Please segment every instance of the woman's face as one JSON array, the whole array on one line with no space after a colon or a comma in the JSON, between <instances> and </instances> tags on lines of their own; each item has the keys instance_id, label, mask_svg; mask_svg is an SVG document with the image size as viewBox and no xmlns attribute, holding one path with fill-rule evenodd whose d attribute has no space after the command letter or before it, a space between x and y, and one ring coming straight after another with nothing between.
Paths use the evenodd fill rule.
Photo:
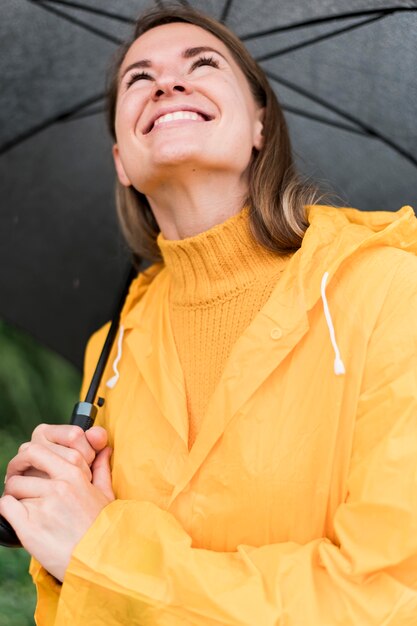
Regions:
<instances>
[{"instance_id":1,"label":"woman's face","mask_svg":"<svg viewBox=\"0 0 417 626\"><path fill-rule=\"evenodd\" d=\"M132 185L143 193L151 193L155 186L178 174L180 168L184 171L219 171L233 173L240 178L245 174L252 155L253 148L260 149L262 142L262 109L255 103L245 76L224 44L212 34L197 26L183 23L174 23L157 27L140 36L128 50L119 72L120 79L115 124L117 141L113 150L116 168L122 185Z\"/></svg>"}]
</instances>

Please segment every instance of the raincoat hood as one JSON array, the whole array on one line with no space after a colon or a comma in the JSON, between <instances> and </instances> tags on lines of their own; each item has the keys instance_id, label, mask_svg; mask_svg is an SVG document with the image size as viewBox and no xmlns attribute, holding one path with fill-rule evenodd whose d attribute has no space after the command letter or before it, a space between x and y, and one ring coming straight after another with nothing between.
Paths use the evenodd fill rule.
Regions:
<instances>
[{"instance_id":1,"label":"raincoat hood","mask_svg":"<svg viewBox=\"0 0 417 626\"><path fill-rule=\"evenodd\" d=\"M343 263L347 262L354 255L372 247L389 246L417 253L417 223L413 209L406 205L396 212L365 212L350 208L336 208L318 205L309 207L307 212L309 225L303 240L299 256L297 272L300 278L300 286L307 309L311 309L319 296L322 277L325 272L329 272L329 282Z\"/></svg>"}]
</instances>

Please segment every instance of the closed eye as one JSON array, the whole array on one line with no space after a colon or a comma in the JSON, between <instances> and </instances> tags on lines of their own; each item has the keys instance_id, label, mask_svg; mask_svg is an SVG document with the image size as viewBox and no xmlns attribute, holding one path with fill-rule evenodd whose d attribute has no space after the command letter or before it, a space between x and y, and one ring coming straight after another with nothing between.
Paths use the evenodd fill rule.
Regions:
<instances>
[{"instance_id":1,"label":"closed eye","mask_svg":"<svg viewBox=\"0 0 417 626\"><path fill-rule=\"evenodd\" d=\"M199 67L207 65L210 66L217 68L219 67L219 63L213 56L209 56L209 57L204 56L199 58L195 61L193 63L191 66L191 71Z\"/></svg>"},{"instance_id":2,"label":"closed eye","mask_svg":"<svg viewBox=\"0 0 417 626\"><path fill-rule=\"evenodd\" d=\"M139 80L152 80L152 76L146 72L142 71L140 72L132 73L129 78L126 82L126 87L127 89L134 83Z\"/></svg>"}]
</instances>

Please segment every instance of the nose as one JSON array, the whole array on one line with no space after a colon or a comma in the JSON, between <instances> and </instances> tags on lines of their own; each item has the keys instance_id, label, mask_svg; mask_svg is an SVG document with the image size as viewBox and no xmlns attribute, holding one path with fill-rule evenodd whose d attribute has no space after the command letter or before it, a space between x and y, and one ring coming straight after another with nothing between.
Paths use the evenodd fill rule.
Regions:
<instances>
[{"instance_id":1,"label":"nose","mask_svg":"<svg viewBox=\"0 0 417 626\"><path fill-rule=\"evenodd\" d=\"M171 96L177 93L183 93L188 94L192 91L191 87L186 80L182 80L181 78L172 76L167 76L163 77L159 77L154 83L152 93L152 98L155 102L164 96Z\"/></svg>"}]
</instances>

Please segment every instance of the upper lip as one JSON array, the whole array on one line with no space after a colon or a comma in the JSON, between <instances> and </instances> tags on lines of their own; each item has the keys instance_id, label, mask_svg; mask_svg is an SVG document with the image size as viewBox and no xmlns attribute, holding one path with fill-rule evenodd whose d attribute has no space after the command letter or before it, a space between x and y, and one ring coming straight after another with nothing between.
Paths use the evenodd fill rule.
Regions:
<instances>
[{"instance_id":1,"label":"upper lip","mask_svg":"<svg viewBox=\"0 0 417 626\"><path fill-rule=\"evenodd\" d=\"M214 116L199 108L199 107L183 104L185 105L177 105L160 109L152 116L145 126L142 131L143 134L147 134L153 127L156 120L160 117L167 114L172 113L179 111L189 111L197 113L204 117L208 121L212 120Z\"/></svg>"}]
</instances>

